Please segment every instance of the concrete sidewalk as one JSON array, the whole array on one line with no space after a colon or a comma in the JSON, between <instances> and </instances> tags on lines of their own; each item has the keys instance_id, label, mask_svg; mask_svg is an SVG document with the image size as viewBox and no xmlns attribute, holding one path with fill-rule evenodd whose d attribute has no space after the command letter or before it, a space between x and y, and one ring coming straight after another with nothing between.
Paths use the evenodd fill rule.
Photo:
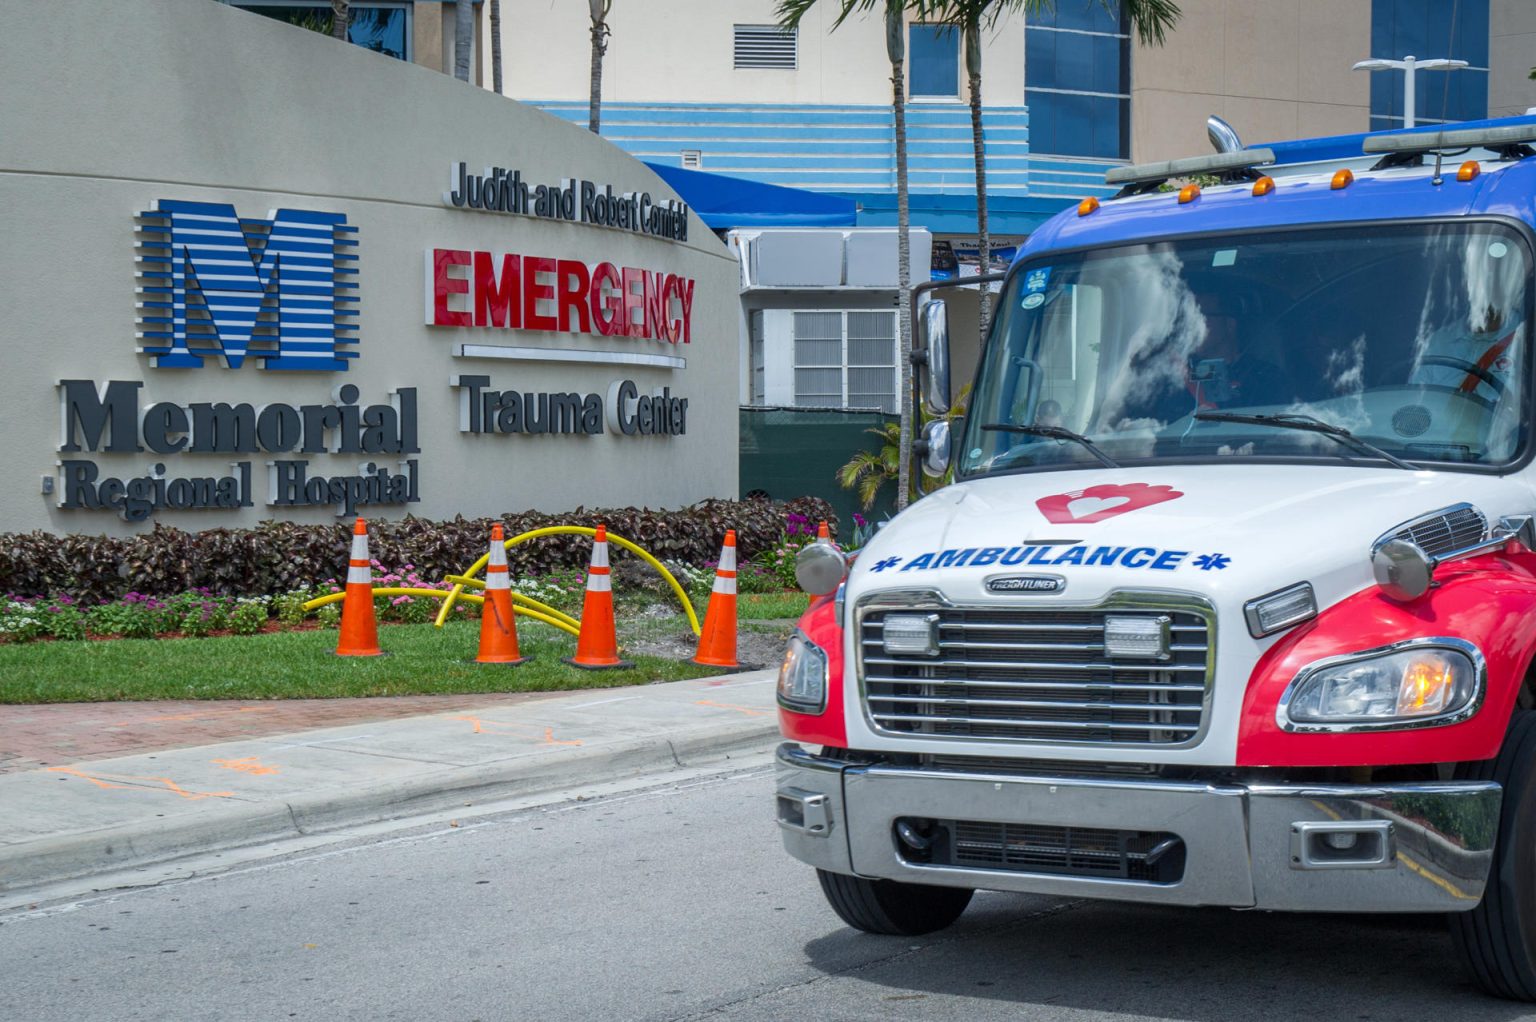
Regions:
<instances>
[{"instance_id":1,"label":"concrete sidewalk","mask_svg":"<svg viewBox=\"0 0 1536 1022\"><path fill-rule=\"evenodd\" d=\"M9 891L198 854L686 766L768 747L777 731L773 671L607 690L587 690L514 703L492 699L424 715L43 767L0 775L0 891Z\"/></svg>"}]
</instances>

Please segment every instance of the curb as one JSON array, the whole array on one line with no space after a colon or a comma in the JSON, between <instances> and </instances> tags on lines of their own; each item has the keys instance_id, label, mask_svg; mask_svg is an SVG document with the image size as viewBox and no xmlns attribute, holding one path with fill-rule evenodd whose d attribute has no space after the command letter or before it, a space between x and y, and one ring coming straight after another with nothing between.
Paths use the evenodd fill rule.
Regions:
<instances>
[{"instance_id":1,"label":"curb","mask_svg":"<svg viewBox=\"0 0 1536 1022\"><path fill-rule=\"evenodd\" d=\"M39 885L80 879L105 872L162 865L178 859L416 816L458 807L546 793L586 782L602 782L702 765L766 745L778 737L777 720L767 719L612 742L596 748L577 750L555 762L530 762L526 757L497 764L445 768L422 774L412 780L320 793L296 799L225 806L179 820L156 818L108 828L40 838L0 852L0 892L13 893Z\"/></svg>"}]
</instances>

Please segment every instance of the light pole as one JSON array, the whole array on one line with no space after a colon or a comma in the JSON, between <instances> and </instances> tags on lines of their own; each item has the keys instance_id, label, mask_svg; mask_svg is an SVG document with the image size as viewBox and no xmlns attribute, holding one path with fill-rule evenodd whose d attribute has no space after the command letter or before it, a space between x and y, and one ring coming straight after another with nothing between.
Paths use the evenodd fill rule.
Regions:
<instances>
[{"instance_id":1,"label":"light pole","mask_svg":"<svg viewBox=\"0 0 1536 1022\"><path fill-rule=\"evenodd\" d=\"M1468 67L1468 61L1448 58L1436 58L1420 60L1410 55L1400 60L1378 58L1360 61L1353 65L1353 70L1379 71L1384 70L1402 70L1404 74L1404 110L1405 128L1413 128L1416 122L1415 70L1440 70L1449 71Z\"/></svg>"}]
</instances>

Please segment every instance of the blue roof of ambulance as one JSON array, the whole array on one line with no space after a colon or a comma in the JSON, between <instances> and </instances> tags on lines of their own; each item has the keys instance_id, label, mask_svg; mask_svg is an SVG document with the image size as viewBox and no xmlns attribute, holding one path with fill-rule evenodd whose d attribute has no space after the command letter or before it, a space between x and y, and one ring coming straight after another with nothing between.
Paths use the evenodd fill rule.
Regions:
<instances>
[{"instance_id":1,"label":"blue roof of ambulance","mask_svg":"<svg viewBox=\"0 0 1536 1022\"><path fill-rule=\"evenodd\" d=\"M1043 251L1113 244L1163 237L1293 224L1369 221L1479 213L1502 214L1536 225L1536 156L1505 165L1484 164L1485 172L1465 184L1454 179L1460 158L1448 159L1445 182L1436 188L1422 175L1358 173L1353 185L1337 190L1330 188L1326 165L1317 168L1321 181L1279 175L1273 193L1255 198L1248 187L1210 188L1190 203L1179 205L1175 192L1157 193L1126 200L1105 200L1096 212L1080 217L1073 206L1042 225L1021 248L1014 263L1032 258ZM1275 152L1277 165L1361 159L1366 133L1265 144ZM1536 123L1536 117L1520 117L1424 127L1424 131Z\"/></svg>"}]
</instances>

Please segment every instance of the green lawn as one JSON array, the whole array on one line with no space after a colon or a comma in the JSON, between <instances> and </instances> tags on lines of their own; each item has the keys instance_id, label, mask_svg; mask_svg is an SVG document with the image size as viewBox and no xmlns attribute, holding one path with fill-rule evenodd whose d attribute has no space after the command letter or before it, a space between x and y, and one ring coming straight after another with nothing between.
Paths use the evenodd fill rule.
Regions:
<instances>
[{"instance_id":1,"label":"green lawn","mask_svg":"<svg viewBox=\"0 0 1536 1022\"><path fill-rule=\"evenodd\" d=\"M804 592L789 592L762 594L743 594L738 597L738 618L748 620L796 620L807 610L809 599Z\"/></svg>"},{"instance_id":2,"label":"green lawn","mask_svg":"<svg viewBox=\"0 0 1536 1022\"><path fill-rule=\"evenodd\" d=\"M706 676L719 671L684 662L641 655L628 656L637 666L626 670L581 671L559 661L574 652L575 638L550 628L530 624L520 627L520 651L535 660L516 667L480 665L469 662L477 650L479 624L471 621L453 621L440 630L425 624L380 627L380 644L390 655L373 658L340 658L333 655L338 633L324 630L194 639L123 639L107 641L45 642L0 645L0 704L117 700L310 698L555 690L614 686ZM644 630L679 630L681 618L648 622Z\"/></svg>"}]
</instances>

